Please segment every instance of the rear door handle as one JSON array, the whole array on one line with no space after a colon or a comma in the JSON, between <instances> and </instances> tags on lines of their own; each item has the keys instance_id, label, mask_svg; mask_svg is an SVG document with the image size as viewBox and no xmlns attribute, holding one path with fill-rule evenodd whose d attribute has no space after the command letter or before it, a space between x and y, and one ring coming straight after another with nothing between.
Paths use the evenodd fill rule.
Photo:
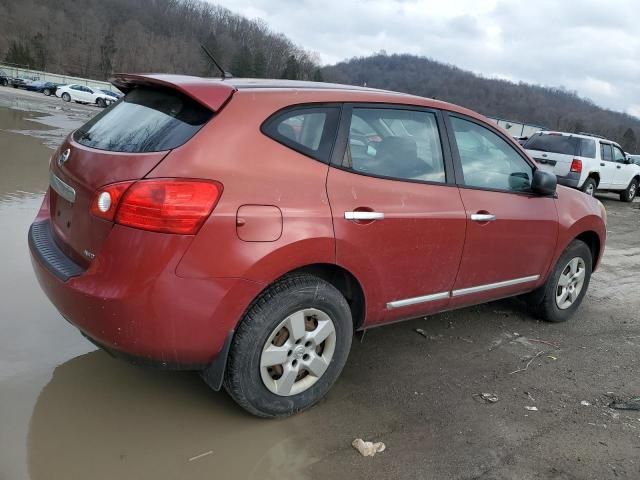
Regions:
<instances>
[{"instance_id":1,"label":"rear door handle","mask_svg":"<svg viewBox=\"0 0 640 480\"><path fill-rule=\"evenodd\" d=\"M600 166L605 166L605 163L600 163Z\"/></svg>"},{"instance_id":2,"label":"rear door handle","mask_svg":"<svg viewBox=\"0 0 640 480\"><path fill-rule=\"evenodd\" d=\"M621 165L620 167L618 164L617 169L621 169Z\"/></svg>"},{"instance_id":3,"label":"rear door handle","mask_svg":"<svg viewBox=\"0 0 640 480\"><path fill-rule=\"evenodd\" d=\"M496 216L492 214L487 214L475 213L477 214L472 214L470 218L471 218L472 221L481 222L491 222L496 220Z\"/></svg>"},{"instance_id":4,"label":"rear door handle","mask_svg":"<svg viewBox=\"0 0 640 480\"><path fill-rule=\"evenodd\" d=\"M348 220L380 220L384 219L384 213L380 212L364 211L351 211L349 212L344 212L344 218Z\"/></svg>"}]
</instances>

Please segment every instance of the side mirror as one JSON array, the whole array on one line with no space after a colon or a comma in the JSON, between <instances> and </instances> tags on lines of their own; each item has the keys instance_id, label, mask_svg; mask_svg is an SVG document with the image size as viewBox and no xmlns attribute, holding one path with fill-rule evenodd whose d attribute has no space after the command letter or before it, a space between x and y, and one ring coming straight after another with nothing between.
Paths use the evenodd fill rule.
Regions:
<instances>
[{"instance_id":1,"label":"side mirror","mask_svg":"<svg viewBox=\"0 0 640 480\"><path fill-rule=\"evenodd\" d=\"M539 169L534 171L531 187L532 191L541 195L548 196L555 194L557 185L557 179L556 175Z\"/></svg>"}]
</instances>

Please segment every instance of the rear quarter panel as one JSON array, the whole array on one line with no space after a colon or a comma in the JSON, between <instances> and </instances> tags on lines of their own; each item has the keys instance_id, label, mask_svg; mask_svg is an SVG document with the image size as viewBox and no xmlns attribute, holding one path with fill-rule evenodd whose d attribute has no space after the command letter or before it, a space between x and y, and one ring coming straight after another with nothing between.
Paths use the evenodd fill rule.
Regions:
<instances>
[{"instance_id":1,"label":"rear quarter panel","mask_svg":"<svg viewBox=\"0 0 640 480\"><path fill-rule=\"evenodd\" d=\"M335 263L334 234L326 188L327 165L289 149L261 133L260 125L274 112L292 103L291 93L255 94L240 91L235 93L233 98L219 114L188 143L172 152L148 177L182 177L212 179L221 182L224 188L220 201L194 240L176 270L179 276L196 278L225 277L244 278L258 282L269 283L289 271L312 263ZM246 205L257 206L276 206L282 213L282 234L274 241L271 232L265 231L265 241L243 241L238 237L237 216L239 208Z\"/></svg>"}]
</instances>

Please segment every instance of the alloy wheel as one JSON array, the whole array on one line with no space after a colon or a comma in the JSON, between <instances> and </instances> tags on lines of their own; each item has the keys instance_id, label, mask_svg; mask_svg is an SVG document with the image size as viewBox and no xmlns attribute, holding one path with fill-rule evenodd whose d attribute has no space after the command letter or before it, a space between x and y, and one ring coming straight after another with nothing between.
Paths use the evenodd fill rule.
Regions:
<instances>
[{"instance_id":1,"label":"alloy wheel","mask_svg":"<svg viewBox=\"0 0 640 480\"><path fill-rule=\"evenodd\" d=\"M330 317L323 311L313 308L307 308L293 313L283 320L272 332L263 346L260 361L260 373L264 384L272 393L282 396L292 396L303 392L308 389L320 379L328 367L334 354L336 342L336 332L334 324Z\"/></svg>"},{"instance_id":2,"label":"alloy wheel","mask_svg":"<svg viewBox=\"0 0 640 480\"><path fill-rule=\"evenodd\" d=\"M570 260L562 271L560 275L556 289L556 303L559 309L564 310L569 308L575 303L581 292L584 284L586 273L586 268L584 260L580 257L576 257Z\"/></svg>"}]
</instances>

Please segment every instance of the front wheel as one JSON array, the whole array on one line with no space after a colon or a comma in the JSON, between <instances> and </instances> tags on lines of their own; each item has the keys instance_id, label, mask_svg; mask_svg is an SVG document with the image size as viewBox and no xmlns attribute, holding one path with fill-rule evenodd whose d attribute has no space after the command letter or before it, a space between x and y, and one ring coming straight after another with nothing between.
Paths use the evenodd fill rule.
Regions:
<instances>
[{"instance_id":1,"label":"front wheel","mask_svg":"<svg viewBox=\"0 0 640 480\"><path fill-rule=\"evenodd\" d=\"M65 92L65 93L62 94L62 97L63 101L68 102L72 101L71 100L71 98L69 94Z\"/></svg>"},{"instance_id":2,"label":"front wheel","mask_svg":"<svg viewBox=\"0 0 640 480\"><path fill-rule=\"evenodd\" d=\"M541 319L552 322L563 322L569 319L581 304L589 285L592 271L592 256L591 251L585 243L579 240L574 240L566 249L560 257L554 269L543 286L536 291L528 295L528 301L531 308Z\"/></svg>"},{"instance_id":3,"label":"front wheel","mask_svg":"<svg viewBox=\"0 0 640 480\"><path fill-rule=\"evenodd\" d=\"M224 379L225 389L236 402L250 413L262 417L283 417L307 409L324 397L338 377L346 362L350 350L353 331L351 312L344 296L333 286L320 278L306 274L298 274L285 277L268 288L252 305L238 327L232 343ZM206 370L202 376L207 381Z\"/></svg>"},{"instance_id":4,"label":"front wheel","mask_svg":"<svg viewBox=\"0 0 640 480\"><path fill-rule=\"evenodd\" d=\"M96 101L97 106L101 108L105 108L106 107L106 103L104 99L102 98L98 98Z\"/></svg>"},{"instance_id":5,"label":"front wheel","mask_svg":"<svg viewBox=\"0 0 640 480\"><path fill-rule=\"evenodd\" d=\"M597 188L597 185L595 179L590 177L586 179L581 189L583 192L590 196L594 196Z\"/></svg>"},{"instance_id":6,"label":"front wheel","mask_svg":"<svg viewBox=\"0 0 640 480\"><path fill-rule=\"evenodd\" d=\"M637 194L638 184L638 178L633 178L626 190L620 193L620 197L621 201L628 202L632 202L635 198Z\"/></svg>"},{"instance_id":7,"label":"front wheel","mask_svg":"<svg viewBox=\"0 0 640 480\"><path fill-rule=\"evenodd\" d=\"M50 89L45 89L44 88L43 93L46 96L50 96L51 94L51 93Z\"/></svg>"}]
</instances>

